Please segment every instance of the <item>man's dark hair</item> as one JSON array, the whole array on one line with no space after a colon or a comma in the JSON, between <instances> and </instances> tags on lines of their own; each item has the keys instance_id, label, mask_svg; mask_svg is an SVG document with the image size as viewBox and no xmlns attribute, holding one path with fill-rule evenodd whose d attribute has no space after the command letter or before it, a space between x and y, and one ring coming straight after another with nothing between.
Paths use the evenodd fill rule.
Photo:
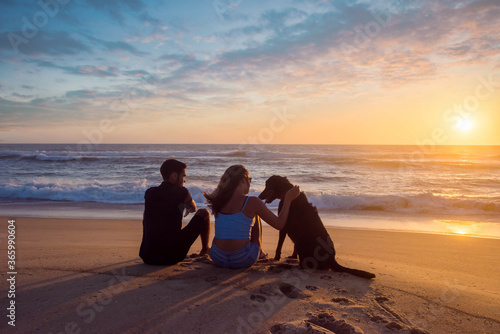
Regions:
<instances>
[{"instance_id":1,"label":"man's dark hair","mask_svg":"<svg viewBox=\"0 0 500 334\"><path fill-rule=\"evenodd\" d=\"M163 178L163 180L168 180L171 174L175 172L176 173L180 173L185 169L187 168L187 165L184 163L174 159L165 160L160 169L161 174Z\"/></svg>"}]
</instances>

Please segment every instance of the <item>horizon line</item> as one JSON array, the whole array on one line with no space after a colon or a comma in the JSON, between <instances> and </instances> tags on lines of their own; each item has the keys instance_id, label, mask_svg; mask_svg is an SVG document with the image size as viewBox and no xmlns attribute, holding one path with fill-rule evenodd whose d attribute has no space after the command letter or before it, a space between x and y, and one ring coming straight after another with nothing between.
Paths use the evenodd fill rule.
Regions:
<instances>
[{"instance_id":1,"label":"horizon line","mask_svg":"<svg viewBox=\"0 0 500 334\"><path fill-rule=\"evenodd\" d=\"M88 146L111 145L236 145L245 147L282 145L280 146L416 146L420 147L437 146L443 147L450 146L500 146L500 144L436 144L430 145L408 144L334 144L330 143L316 144L276 143L272 144L271 143L267 144L260 143L254 144L226 143L125 143L121 142L111 143L78 143L56 142L43 143L31 142L15 142L11 143L5 142L0 142L0 145L81 145Z\"/></svg>"}]
</instances>

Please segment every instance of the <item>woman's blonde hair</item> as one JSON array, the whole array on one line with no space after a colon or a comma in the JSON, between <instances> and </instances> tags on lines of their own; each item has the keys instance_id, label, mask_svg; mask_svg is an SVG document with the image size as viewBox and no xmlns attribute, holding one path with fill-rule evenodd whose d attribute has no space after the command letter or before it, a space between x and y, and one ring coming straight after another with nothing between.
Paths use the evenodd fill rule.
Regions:
<instances>
[{"instance_id":1,"label":"woman's blonde hair","mask_svg":"<svg viewBox=\"0 0 500 334\"><path fill-rule=\"evenodd\" d=\"M242 165L233 165L228 168L224 173L221 178L216 189L212 192L208 193L204 191L203 193L209 204L210 209L211 208L214 215L217 216L223 207L228 203L237 187L242 179L249 177L249 173L247 169Z\"/></svg>"}]
</instances>

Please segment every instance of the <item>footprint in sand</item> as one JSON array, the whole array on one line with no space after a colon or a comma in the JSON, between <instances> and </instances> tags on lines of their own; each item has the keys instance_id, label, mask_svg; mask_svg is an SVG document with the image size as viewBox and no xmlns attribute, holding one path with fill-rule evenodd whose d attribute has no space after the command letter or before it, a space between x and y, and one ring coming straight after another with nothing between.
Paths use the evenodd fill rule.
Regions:
<instances>
[{"instance_id":1,"label":"footprint in sand","mask_svg":"<svg viewBox=\"0 0 500 334\"><path fill-rule=\"evenodd\" d=\"M269 329L271 334L289 334L293 333L316 334L337 334L327 329L309 322L304 321L300 323L294 322L279 324L273 326Z\"/></svg>"},{"instance_id":2,"label":"footprint in sand","mask_svg":"<svg viewBox=\"0 0 500 334\"><path fill-rule=\"evenodd\" d=\"M270 273L280 273L285 270L289 270L298 267L293 265L285 263L278 263L280 264L270 266L267 271Z\"/></svg>"},{"instance_id":3,"label":"footprint in sand","mask_svg":"<svg viewBox=\"0 0 500 334\"><path fill-rule=\"evenodd\" d=\"M377 296L379 297L375 297L375 301L377 302L381 309L385 310L385 311L393 316L401 323L404 324L408 324L408 321L405 320L405 318L392 309L389 305L385 304L390 300L388 297L384 296ZM387 323L386 327L392 330L400 330L404 328L401 324L394 322L392 322L388 324Z\"/></svg>"},{"instance_id":4,"label":"footprint in sand","mask_svg":"<svg viewBox=\"0 0 500 334\"><path fill-rule=\"evenodd\" d=\"M317 291L319 288L315 286L306 286L306 289L310 291Z\"/></svg>"},{"instance_id":5,"label":"footprint in sand","mask_svg":"<svg viewBox=\"0 0 500 334\"><path fill-rule=\"evenodd\" d=\"M340 304L345 305L351 304L354 303L350 300L346 298L342 297L336 297L332 299L332 301Z\"/></svg>"},{"instance_id":6,"label":"footprint in sand","mask_svg":"<svg viewBox=\"0 0 500 334\"><path fill-rule=\"evenodd\" d=\"M380 316L371 316L370 319L370 321L378 323L382 322L383 323L388 323L388 320L387 320Z\"/></svg>"},{"instance_id":7,"label":"footprint in sand","mask_svg":"<svg viewBox=\"0 0 500 334\"><path fill-rule=\"evenodd\" d=\"M331 280L333 277L330 275L324 274L320 276L320 279L327 280Z\"/></svg>"},{"instance_id":8,"label":"footprint in sand","mask_svg":"<svg viewBox=\"0 0 500 334\"><path fill-rule=\"evenodd\" d=\"M280 291L286 296L291 299L301 299L309 297L309 296L305 294L294 286L288 283L281 283L279 286Z\"/></svg>"},{"instance_id":9,"label":"footprint in sand","mask_svg":"<svg viewBox=\"0 0 500 334\"><path fill-rule=\"evenodd\" d=\"M430 333L421 329L417 328L411 328L410 330L410 334L430 334Z\"/></svg>"},{"instance_id":10,"label":"footprint in sand","mask_svg":"<svg viewBox=\"0 0 500 334\"><path fill-rule=\"evenodd\" d=\"M267 285L262 285L260 288L260 292L265 295L270 296L275 296L280 295L280 290L276 285L270 284L265 284Z\"/></svg>"},{"instance_id":11,"label":"footprint in sand","mask_svg":"<svg viewBox=\"0 0 500 334\"><path fill-rule=\"evenodd\" d=\"M376 297L375 300L379 303L385 302L390 300L388 299L390 298L388 298L384 296L378 296L380 297Z\"/></svg>"},{"instance_id":12,"label":"footprint in sand","mask_svg":"<svg viewBox=\"0 0 500 334\"><path fill-rule=\"evenodd\" d=\"M284 333L284 332L286 329L285 325L281 324L278 324L274 325L269 329L272 334L277 334Z\"/></svg>"},{"instance_id":13,"label":"footprint in sand","mask_svg":"<svg viewBox=\"0 0 500 334\"><path fill-rule=\"evenodd\" d=\"M338 293L347 293L348 291L346 289L342 288L334 288L333 290L337 292Z\"/></svg>"},{"instance_id":14,"label":"footprint in sand","mask_svg":"<svg viewBox=\"0 0 500 334\"><path fill-rule=\"evenodd\" d=\"M192 269L197 270L201 270L202 268L198 266L196 266L191 262L181 262L179 265L180 267ZM175 270L173 271L177 271L179 270ZM182 270L181 268L180 270Z\"/></svg>"},{"instance_id":15,"label":"footprint in sand","mask_svg":"<svg viewBox=\"0 0 500 334\"><path fill-rule=\"evenodd\" d=\"M395 322L391 322L387 324L386 327L387 328L391 330L401 330L404 328L401 325Z\"/></svg>"},{"instance_id":16,"label":"footprint in sand","mask_svg":"<svg viewBox=\"0 0 500 334\"><path fill-rule=\"evenodd\" d=\"M256 302L261 303L265 302L267 298L266 297L262 295L252 294L250 297L251 300Z\"/></svg>"},{"instance_id":17,"label":"footprint in sand","mask_svg":"<svg viewBox=\"0 0 500 334\"><path fill-rule=\"evenodd\" d=\"M348 323L344 320L337 320L329 313L324 312L315 315L311 315L310 319L305 321L314 324L330 331L336 334L364 334L360 329L353 326Z\"/></svg>"}]
</instances>

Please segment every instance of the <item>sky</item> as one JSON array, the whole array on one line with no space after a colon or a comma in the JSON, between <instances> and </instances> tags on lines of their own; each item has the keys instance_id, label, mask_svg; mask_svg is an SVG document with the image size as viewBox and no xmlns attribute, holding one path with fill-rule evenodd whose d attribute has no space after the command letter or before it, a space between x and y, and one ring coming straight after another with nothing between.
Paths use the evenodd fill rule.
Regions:
<instances>
[{"instance_id":1,"label":"sky","mask_svg":"<svg viewBox=\"0 0 500 334\"><path fill-rule=\"evenodd\" d=\"M317 0L306 1L214 0L153 1L139 0L45 0L35 1L1 0L0 12L0 143L183 143L272 144L397 144L430 147L434 145L500 145L500 0L439 1L339 1Z\"/></svg>"}]
</instances>

